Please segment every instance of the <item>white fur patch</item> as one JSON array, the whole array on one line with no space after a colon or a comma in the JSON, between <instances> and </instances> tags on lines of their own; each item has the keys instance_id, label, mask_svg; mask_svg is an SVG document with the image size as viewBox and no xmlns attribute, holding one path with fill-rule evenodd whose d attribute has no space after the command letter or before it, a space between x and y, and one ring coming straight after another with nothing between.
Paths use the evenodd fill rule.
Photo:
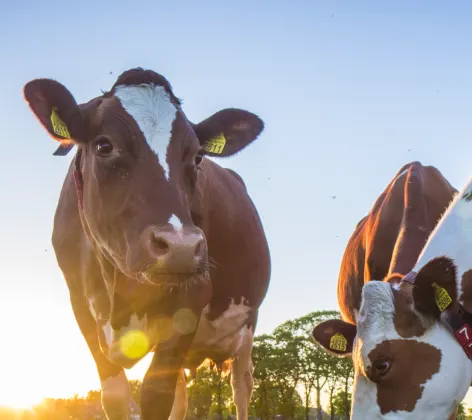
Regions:
<instances>
[{"instance_id":1,"label":"white fur patch","mask_svg":"<svg viewBox=\"0 0 472 420\"><path fill-rule=\"evenodd\" d=\"M145 138L149 145L156 154L164 171L166 179L169 179L169 166L167 160L167 154L172 134L172 126L177 114L177 107L172 103L169 95L162 86L150 85L144 84L136 86L118 86L115 90L115 95L120 101L123 107L134 119L141 130Z\"/></svg>"},{"instance_id":2,"label":"white fur patch","mask_svg":"<svg viewBox=\"0 0 472 420\"><path fill-rule=\"evenodd\" d=\"M123 357L119 346L120 340L128 331L140 331L144 333L148 339L151 348L156 339L156 330L150 326L146 315L139 321L137 314L132 314L128 325L118 330L113 329L109 320L103 327L103 331L108 349L108 358L119 365ZM144 357L147 353L141 356Z\"/></svg>"},{"instance_id":3,"label":"white fur patch","mask_svg":"<svg viewBox=\"0 0 472 420\"><path fill-rule=\"evenodd\" d=\"M370 365L368 354L378 345L387 340L398 340L402 339L396 332L393 323L388 326L383 324L383 329L372 323L357 339L354 346L353 359L356 371L353 394L352 420L359 420L368 418L410 420L422 418L434 420L441 420L449 418L455 406L464 398L469 386L472 373L472 364L460 346L446 327L438 323L434 324L423 336L406 340L421 342L429 344L439 349L442 356L439 371L423 384L423 393L412 412L400 411L392 412L382 415L377 402L377 385L360 373ZM411 360L412 368L421 361ZM393 388L391 398L395 398Z\"/></svg>"},{"instance_id":4,"label":"white fur patch","mask_svg":"<svg viewBox=\"0 0 472 420\"><path fill-rule=\"evenodd\" d=\"M209 348L213 352L217 352L224 355L232 356L239 350L242 344L247 328L244 324L249 315L251 308L245 304L245 299L242 299L241 303L236 305L233 298L228 309L213 321L209 321L207 317L209 310L208 304L203 310L201 317L193 343L191 347L204 348Z\"/></svg>"}]
</instances>

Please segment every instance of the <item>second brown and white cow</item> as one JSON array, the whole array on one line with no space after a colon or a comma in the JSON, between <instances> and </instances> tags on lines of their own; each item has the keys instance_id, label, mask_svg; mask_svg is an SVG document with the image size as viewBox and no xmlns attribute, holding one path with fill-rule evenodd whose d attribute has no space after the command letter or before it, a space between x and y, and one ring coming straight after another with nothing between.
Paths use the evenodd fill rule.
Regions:
<instances>
[{"instance_id":1,"label":"second brown and white cow","mask_svg":"<svg viewBox=\"0 0 472 420\"><path fill-rule=\"evenodd\" d=\"M456 408L464 397L472 380L472 330L470 326L472 305L472 179L451 203L456 191L435 168L412 163L402 169L375 204L371 213L358 226L347 247L340 273L338 295L344 320L330 320L316 326L313 332L314 339L331 353L342 356L352 355L355 371L352 412L352 419L417 419L444 420L455 417Z\"/></svg>"},{"instance_id":2,"label":"second brown and white cow","mask_svg":"<svg viewBox=\"0 0 472 420\"><path fill-rule=\"evenodd\" d=\"M66 87L52 79L35 79L24 86L24 96L33 112L50 135L61 143L56 155L66 155L75 144L79 147L64 182L54 221L53 243L58 262L67 282L72 306L77 322L95 361L102 386L102 404L109 420L128 419L129 387L123 368L130 368L149 352L155 352L144 379L141 392L141 413L143 420L184 419L187 403L184 368L196 369L207 357L220 365L232 359L231 378L238 420L248 419L248 402L253 388L251 353L258 312L269 286L270 260L268 245L259 216L241 178L234 172L221 167L205 156L224 157L239 152L257 138L263 129L263 121L252 113L238 109L224 109L195 125L187 119L168 81L153 71L136 68L121 73L110 91L79 106Z\"/></svg>"}]
</instances>

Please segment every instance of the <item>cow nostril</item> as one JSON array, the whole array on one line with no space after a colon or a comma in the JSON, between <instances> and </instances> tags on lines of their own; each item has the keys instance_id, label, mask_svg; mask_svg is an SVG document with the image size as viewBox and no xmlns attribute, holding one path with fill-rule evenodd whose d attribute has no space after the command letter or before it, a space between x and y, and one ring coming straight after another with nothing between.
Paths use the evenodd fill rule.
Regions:
<instances>
[{"instance_id":1,"label":"cow nostril","mask_svg":"<svg viewBox=\"0 0 472 420\"><path fill-rule=\"evenodd\" d=\"M160 257L165 255L169 253L170 247L169 249L169 244L163 239L154 235L152 235L151 240L151 246L153 253L155 257Z\"/></svg>"},{"instance_id":2,"label":"cow nostril","mask_svg":"<svg viewBox=\"0 0 472 420\"><path fill-rule=\"evenodd\" d=\"M200 241L197 245L195 249L195 257L198 259L202 259L204 256L204 242L202 241Z\"/></svg>"}]
</instances>

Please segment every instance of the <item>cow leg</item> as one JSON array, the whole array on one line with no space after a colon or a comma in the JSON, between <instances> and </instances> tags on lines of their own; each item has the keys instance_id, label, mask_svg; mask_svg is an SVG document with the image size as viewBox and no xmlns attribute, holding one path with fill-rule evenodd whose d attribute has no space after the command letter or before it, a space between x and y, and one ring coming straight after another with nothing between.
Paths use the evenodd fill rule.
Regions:
<instances>
[{"instance_id":1,"label":"cow leg","mask_svg":"<svg viewBox=\"0 0 472 420\"><path fill-rule=\"evenodd\" d=\"M186 384L187 386L185 375L183 367L180 371L179 376L177 382L174 400L169 420L184 420L187 410L188 406L187 389Z\"/></svg>"},{"instance_id":2,"label":"cow leg","mask_svg":"<svg viewBox=\"0 0 472 420\"><path fill-rule=\"evenodd\" d=\"M183 368L185 357L189 349L195 333L191 333L174 339L169 342L160 344L157 348L149 368L144 377L141 392L141 416L142 420L168 420L171 413L176 395L177 385L180 372Z\"/></svg>"},{"instance_id":3,"label":"cow leg","mask_svg":"<svg viewBox=\"0 0 472 420\"><path fill-rule=\"evenodd\" d=\"M251 398L253 387L253 366L252 362L253 332L250 330L246 330L240 350L233 360L231 371L231 382L233 393L233 398L237 414L237 420L248 420L248 406Z\"/></svg>"},{"instance_id":4,"label":"cow leg","mask_svg":"<svg viewBox=\"0 0 472 420\"><path fill-rule=\"evenodd\" d=\"M100 346L97 333L97 325L84 301L82 297L76 297L72 296L71 301L74 314L79 327L85 339L95 361L101 384L102 392L101 399L102 405L108 420L129 420L129 409L130 393L128 381L122 368L110 362L102 352Z\"/></svg>"},{"instance_id":5,"label":"cow leg","mask_svg":"<svg viewBox=\"0 0 472 420\"><path fill-rule=\"evenodd\" d=\"M125 373L122 369L116 376L108 377L101 381L101 388L102 394L101 399L102 405L108 420L129 420L129 403L131 398L128 381Z\"/></svg>"}]
</instances>

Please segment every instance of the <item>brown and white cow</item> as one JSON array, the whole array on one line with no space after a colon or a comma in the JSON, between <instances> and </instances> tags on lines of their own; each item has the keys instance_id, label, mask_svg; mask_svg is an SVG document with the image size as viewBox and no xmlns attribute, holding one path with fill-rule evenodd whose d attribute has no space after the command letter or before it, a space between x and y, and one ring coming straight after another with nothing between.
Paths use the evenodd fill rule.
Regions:
<instances>
[{"instance_id":1,"label":"brown and white cow","mask_svg":"<svg viewBox=\"0 0 472 420\"><path fill-rule=\"evenodd\" d=\"M32 111L52 137L62 143L55 154L66 155L75 144L78 148L65 180L54 219L53 243L59 265L67 282L74 314L95 361L102 386L102 404L109 420L128 419L129 387L123 368L130 368L151 351L155 353L144 379L141 394L141 415L144 420L184 419L187 407L185 368L196 369L207 357L219 365L232 359L231 378L238 419L247 419L248 404L253 386L251 352L258 311L268 289L270 274L270 257L267 242L259 216L241 178L235 172L221 167L204 156L224 157L236 154L257 138L263 129L263 122L255 114L239 109L224 109L195 125L187 119L167 79L153 71L136 68L121 73L110 91L79 106L64 85L50 79L35 79L24 85L24 95Z\"/></svg>"},{"instance_id":2,"label":"brown and white cow","mask_svg":"<svg viewBox=\"0 0 472 420\"><path fill-rule=\"evenodd\" d=\"M338 287L339 302L344 320L332 320L321 323L314 328L313 335L316 341L333 354L341 356L352 355L355 369L353 394L352 419L414 419L445 420L455 417L456 408L464 397L472 380L472 364L468 356L472 351L467 349L472 342L472 330L467 323L472 320L468 312L472 310L472 203L472 179L462 192L453 199L457 192L434 167L424 167L417 162L404 166L377 201L371 212L358 226L347 247L342 263Z\"/></svg>"}]
</instances>

